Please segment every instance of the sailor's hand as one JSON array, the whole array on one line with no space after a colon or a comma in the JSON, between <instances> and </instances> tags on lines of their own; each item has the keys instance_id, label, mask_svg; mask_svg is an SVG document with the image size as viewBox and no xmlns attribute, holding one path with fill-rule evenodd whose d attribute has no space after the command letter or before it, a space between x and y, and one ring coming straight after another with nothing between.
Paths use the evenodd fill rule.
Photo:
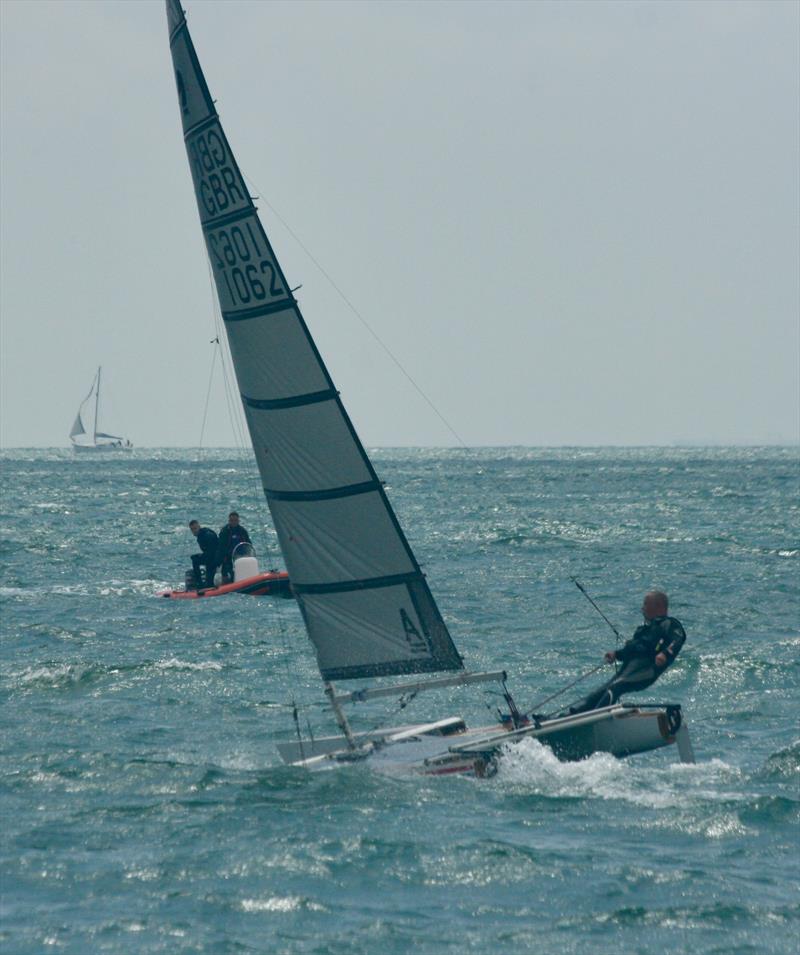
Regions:
<instances>
[{"instance_id":1,"label":"sailor's hand","mask_svg":"<svg viewBox=\"0 0 800 955\"><path fill-rule=\"evenodd\" d=\"M616 655L615 651L610 651L605 654L604 658L607 663L613 663L616 659Z\"/></svg>"},{"instance_id":2,"label":"sailor's hand","mask_svg":"<svg viewBox=\"0 0 800 955\"><path fill-rule=\"evenodd\" d=\"M662 651L656 655L655 660L655 664L660 667L666 666L667 660L667 656Z\"/></svg>"}]
</instances>

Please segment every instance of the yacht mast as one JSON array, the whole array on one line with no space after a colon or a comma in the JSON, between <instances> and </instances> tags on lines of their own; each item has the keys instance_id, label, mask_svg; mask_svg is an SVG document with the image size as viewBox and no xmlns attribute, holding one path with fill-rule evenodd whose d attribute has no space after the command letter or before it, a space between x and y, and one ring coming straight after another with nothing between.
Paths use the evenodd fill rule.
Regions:
<instances>
[{"instance_id":1,"label":"yacht mast","mask_svg":"<svg viewBox=\"0 0 800 955\"><path fill-rule=\"evenodd\" d=\"M97 372L95 401L94 430L93 439L95 444L97 443L98 423L99 401L101 366L99 366Z\"/></svg>"}]
</instances>

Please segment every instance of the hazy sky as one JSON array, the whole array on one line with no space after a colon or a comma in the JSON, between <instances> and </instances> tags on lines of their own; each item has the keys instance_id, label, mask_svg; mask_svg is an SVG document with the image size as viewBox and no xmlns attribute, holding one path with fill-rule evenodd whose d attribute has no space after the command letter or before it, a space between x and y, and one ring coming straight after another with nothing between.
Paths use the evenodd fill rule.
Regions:
<instances>
[{"instance_id":1,"label":"hazy sky","mask_svg":"<svg viewBox=\"0 0 800 955\"><path fill-rule=\"evenodd\" d=\"M794 2L254 2L185 0L189 28L238 163L468 445L754 443L799 440L800 6ZM102 362L108 399L102 427L128 435L137 446L198 444L215 332L210 279L181 132L162 1L2 0L2 445L64 445L78 404ZM313 334L365 445L454 444L452 435L404 378L263 201L264 223ZM218 374L204 444L232 444L233 435Z\"/></svg>"}]
</instances>

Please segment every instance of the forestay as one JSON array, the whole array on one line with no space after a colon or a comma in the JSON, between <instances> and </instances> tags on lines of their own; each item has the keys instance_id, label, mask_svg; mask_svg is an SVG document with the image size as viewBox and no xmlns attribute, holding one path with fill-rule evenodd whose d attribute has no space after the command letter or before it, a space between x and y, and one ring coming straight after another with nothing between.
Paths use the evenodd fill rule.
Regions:
<instances>
[{"instance_id":1,"label":"forestay","mask_svg":"<svg viewBox=\"0 0 800 955\"><path fill-rule=\"evenodd\" d=\"M463 665L402 530L318 352L268 240L219 121L178 0L166 0L170 41L185 141L203 230L255 455L287 568L325 680L460 669Z\"/></svg>"}]
</instances>

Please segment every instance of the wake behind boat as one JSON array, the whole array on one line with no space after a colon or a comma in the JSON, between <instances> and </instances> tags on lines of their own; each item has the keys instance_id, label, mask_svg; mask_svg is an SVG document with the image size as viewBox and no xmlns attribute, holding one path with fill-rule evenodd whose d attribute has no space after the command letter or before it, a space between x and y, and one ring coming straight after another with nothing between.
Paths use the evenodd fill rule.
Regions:
<instances>
[{"instance_id":1,"label":"wake behind boat","mask_svg":"<svg viewBox=\"0 0 800 955\"><path fill-rule=\"evenodd\" d=\"M101 366L98 369L87 397L82 401L69 435L73 449L77 452L91 452L131 450L133 446L129 440L123 437L102 432L98 430L98 423L100 399ZM85 406L89 403L94 396L93 428L88 433L83 420Z\"/></svg>"},{"instance_id":2,"label":"wake behind boat","mask_svg":"<svg viewBox=\"0 0 800 955\"><path fill-rule=\"evenodd\" d=\"M376 768L434 774L470 772L486 776L507 747L530 737L547 744L562 758L577 759L599 751L625 757L679 742L681 759L692 757L679 705L632 706L617 704L585 713L545 719L521 714L507 688L505 672L468 673L423 574L315 344L265 232L223 130L204 77L178 0L166 0L169 35L185 142L204 235L255 457L284 558L340 734L326 739L302 739L296 723L298 742L280 746L281 757L291 764L315 770L363 760ZM362 734L352 730L343 706L388 697L407 699L429 690L491 682L498 682L510 712L499 725L470 730L459 715ZM448 671L456 675L339 693L333 682Z\"/></svg>"}]
</instances>

